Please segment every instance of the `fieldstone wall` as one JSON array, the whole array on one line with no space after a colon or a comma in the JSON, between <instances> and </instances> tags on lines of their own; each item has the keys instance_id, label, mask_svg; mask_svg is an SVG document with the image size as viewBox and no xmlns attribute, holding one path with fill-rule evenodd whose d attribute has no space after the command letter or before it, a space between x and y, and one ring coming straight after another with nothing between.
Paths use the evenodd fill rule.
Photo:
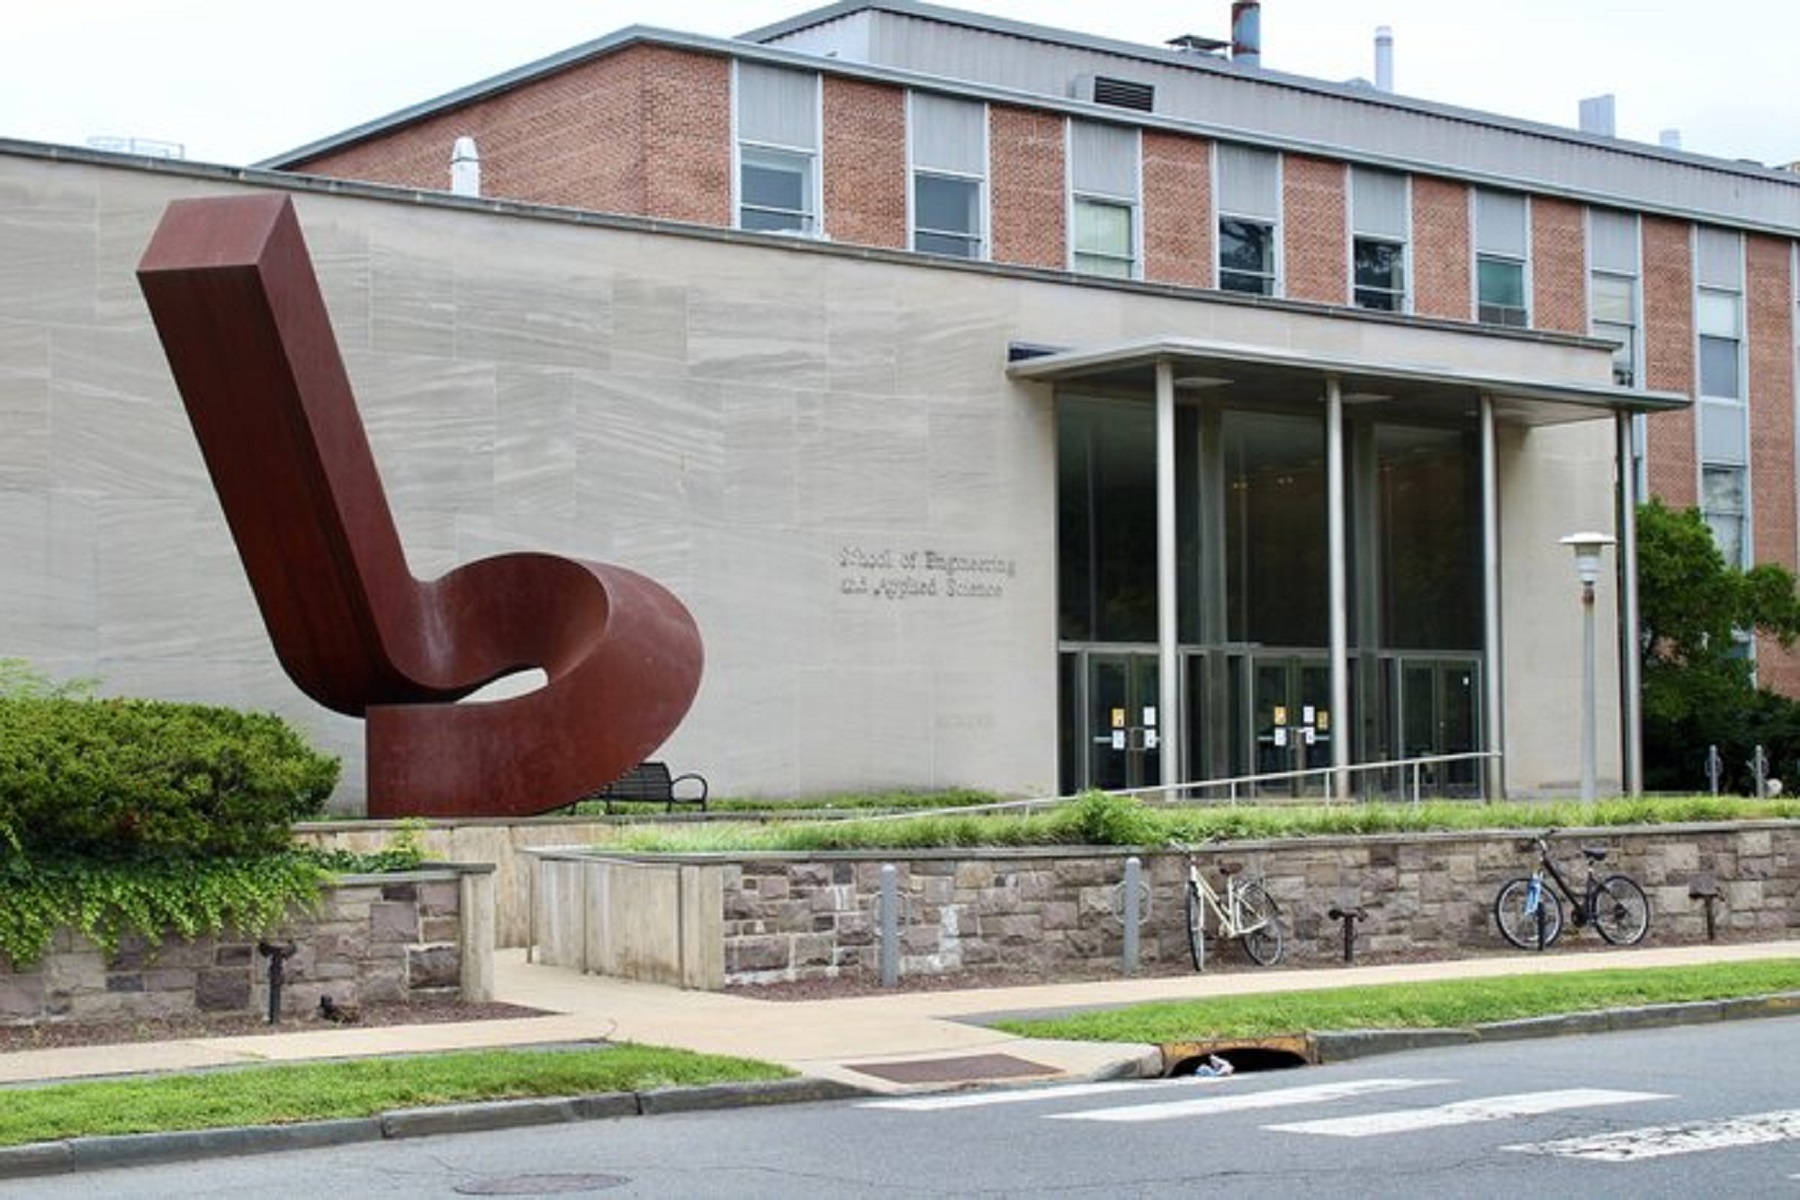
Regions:
<instances>
[{"instance_id":1,"label":"fieldstone wall","mask_svg":"<svg viewBox=\"0 0 1800 1200\"><path fill-rule=\"evenodd\" d=\"M908 976L1015 970L1049 978L1105 975L1120 970L1124 944L1122 880L1129 851L949 852L906 857L855 855L769 856L717 866L722 876L725 983L756 984L842 976L879 977L878 906L881 866L894 865L901 897L901 973ZM1518 847L1524 833L1317 838L1222 845L1199 855L1216 881L1219 861L1237 861L1259 875L1285 912L1291 962L1342 960L1342 925L1326 916L1333 906L1366 907L1368 918L1357 928L1358 961L1407 956L1460 956L1506 949L1494 927L1490 905L1502 883L1532 866ZM1557 858L1576 885L1586 876L1578 845L1603 844L1611 851L1603 869L1628 873L1644 886L1653 906L1649 944L1702 941L1706 937L1705 908L1689 891L1704 876L1718 884L1717 931L1726 940L1771 940L1800 935L1800 842L1793 823L1694 825L1570 832L1556 839ZM1184 912L1185 859L1178 854L1138 850L1149 909L1140 931L1140 961L1145 969L1188 962ZM1596 945L1596 934L1570 928L1559 945ZM1234 947L1226 959L1243 961Z\"/></svg>"},{"instance_id":2,"label":"fieldstone wall","mask_svg":"<svg viewBox=\"0 0 1800 1200\"><path fill-rule=\"evenodd\" d=\"M259 951L259 945L294 947L283 960L281 1015L294 1018L316 1013L323 995L342 1005L455 999L486 1000L491 995L492 908L491 867L457 866L386 875L348 876L327 891L315 913L292 919L274 937L204 936L189 942L173 935L158 945L130 937L110 956L76 934L59 932L45 958L21 971L0 955L0 1022L18 1024L52 1021L121 1021L193 1014L268 1013L270 958Z\"/></svg>"}]
</instances>

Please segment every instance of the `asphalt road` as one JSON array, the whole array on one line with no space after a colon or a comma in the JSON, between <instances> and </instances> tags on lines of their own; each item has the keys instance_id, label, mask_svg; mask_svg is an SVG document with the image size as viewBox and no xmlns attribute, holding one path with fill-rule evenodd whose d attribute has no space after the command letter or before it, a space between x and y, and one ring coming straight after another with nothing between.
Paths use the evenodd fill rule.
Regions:
<instances>
[{"instance_id":1,"label":"asphalt road","mask_svg":"<svg viewBox=\"0 0 1800 1200\"><path fill-rule=\"evenodd\" d=\"M715 1197L1117 1197L1154 1195L1458 1197L1541 1196L1800 1196L1800 1017L1409 1052L1334 1066L1204 1080L1139 1081L669 1115L343 1147L0 1183L0 1197L360 1197L477 1195Z\"/></svg>"}]
</instances>

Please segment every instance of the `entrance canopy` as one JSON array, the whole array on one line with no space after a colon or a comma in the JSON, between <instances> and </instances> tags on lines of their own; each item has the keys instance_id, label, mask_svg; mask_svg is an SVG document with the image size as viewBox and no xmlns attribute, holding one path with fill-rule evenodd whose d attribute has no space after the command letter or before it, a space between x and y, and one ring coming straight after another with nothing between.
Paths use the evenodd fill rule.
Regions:
<instances>
[{"instance_id":1,"label":"entrance canopy","mask_svg":"<svg viewBox=\"0 0 1800 1200\"><path fill-rule=\"evenodd\" d=\"M1111 659L1154 641L1154 701L1109 698L1110 743L1132 747L1132 720L1142 712L1146 744L1157 746L1162 786L1180 786L1210 757L1193 746L1205 733L1195 692L1227 696L1230 718L1251 730L1258 719L1256 687L1232 691L1229 680L1194 683L1193 656L1230 655L1235 647L1270 645L1317 657L1329 675L1331 790L1346 795L1355 740L1373 748L1383 735L1347 728L1346 717L1373 713L1386 658L1404 681L1414 649L1480 664L1461 678L1480 678L1480 752L1487 755L1485 795L1504 796L1501 663L1498 429L1603 421L1614 426L1613 462L1597 461L1591 478L1615 481L1620 548L1621 645L1635 646L1636 613L1632 478L1628 468L1633 416L1689 407L1686 395L1630 389L1577 377L1602 363L1602 346L1557 337L1516 342L1471 331L1440 340L1439 330L1409 331L1397 347L1440 352L1455 365L1424 365L1397 355L1377 361L1270 346L1163 336L1076 350L1013 345L1007 372L1014 381L1047 384L1072 398L1066 434L1087 439L1060 449L1060 469L1086 481L1068 495L1087 552L1062 555L1089 575L1058 582L1063 650L1094 667L1085 691L1103 695ZM1625 785L1637 787L1635 655L1621 652ZM1152 400L1137 424L1080 417L1097 400ZM1415 618L1421 609L1478 614L1479 632ZM1479 366L1503 360L1556 378L1498 374ZM1283 603L1314 619L1274 630ZM1117 444L1133 427L1142 448L1121 458ZM1363 700L1351 703L1353 647ZM1404 523L1429 508L1436 523Z\"/></svg>"},{"instance_id":2,"label":"entrance canopy","mask_svg":"<svg viewBox=\"0 0 1800 1200\"><path fill-rule=\"evenodd\" d=\"M1483 395L1493 400L1495 420L1505 424L1544 425L1688 408L1692 401L1681 393L1637 390L1606 384L1533 380L1432 366L1332 357L1271 347L1168 337L1122 342L1096 348L1073 350L1013 345L1007 375L1016 380L1057 384L1072 383L1108 390L1153 392L1157 364L1170 363L1177 392L1207 392L1228 400L1236 393L1263 399L1284 393L1315 400L1323 394L1326 379L1337 379L1345 405L1378 404L1402 414L1473 415Z\"/></svg>"}]
</instances>

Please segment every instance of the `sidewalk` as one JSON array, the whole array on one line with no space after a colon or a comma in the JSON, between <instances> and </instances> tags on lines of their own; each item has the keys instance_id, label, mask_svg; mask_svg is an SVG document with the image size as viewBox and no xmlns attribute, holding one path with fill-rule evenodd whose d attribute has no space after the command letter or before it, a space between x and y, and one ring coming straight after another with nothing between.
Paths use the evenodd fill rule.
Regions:
<instances>
[{"instance_id":1,"label":"sidewalk","mask_svg":"<svg viewBox=\"0 0 1800 1200\"><path fill-rule=\"evenodd\" d=\"M1162 1068L1155 1047L1022 1039L972 1022L980 1014L1057 1011L1145 1002L1429 980L1800 957L1800 940L1769 943L1689 946L1596 953L1520 954L1421 964L1251 971L958 991L926 991L807 1001L773 1001L622 981L527 963L519 950L497 955L495 1000L554 1013L545 1017L433 1025L357 1027L170 1042L55 1049L0 1055L0 1084L266 1063L599 1040L628 1041L764 1060L786 1065L804 1076L870 1091L892 1092L1000 1081L1015 1082L1153 1074Z\"/></svg>"}]
</instances>

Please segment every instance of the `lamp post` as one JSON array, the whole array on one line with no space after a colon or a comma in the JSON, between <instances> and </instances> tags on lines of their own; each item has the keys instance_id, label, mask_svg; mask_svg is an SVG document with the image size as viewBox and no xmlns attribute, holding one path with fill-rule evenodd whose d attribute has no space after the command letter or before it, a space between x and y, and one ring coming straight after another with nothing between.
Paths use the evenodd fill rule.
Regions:
<instances>
[{"instance_id":1,"label":"lamp post","mask_svg":"<svg viewBox=\"0 0 1800 1200\"><path fill-rule=\"evenodd\" d=\"M1559 539L1573 550L1577 574L1582 586L1581 600L1583 616L1581 747L1582 760L1581 799L1585 802L1594 801L1596 792L1596 744L1595 585L1599 577L1604 548L1615 544L1615 538L1600 532L1581 532Z\"/></svg>"}]
</instances>

